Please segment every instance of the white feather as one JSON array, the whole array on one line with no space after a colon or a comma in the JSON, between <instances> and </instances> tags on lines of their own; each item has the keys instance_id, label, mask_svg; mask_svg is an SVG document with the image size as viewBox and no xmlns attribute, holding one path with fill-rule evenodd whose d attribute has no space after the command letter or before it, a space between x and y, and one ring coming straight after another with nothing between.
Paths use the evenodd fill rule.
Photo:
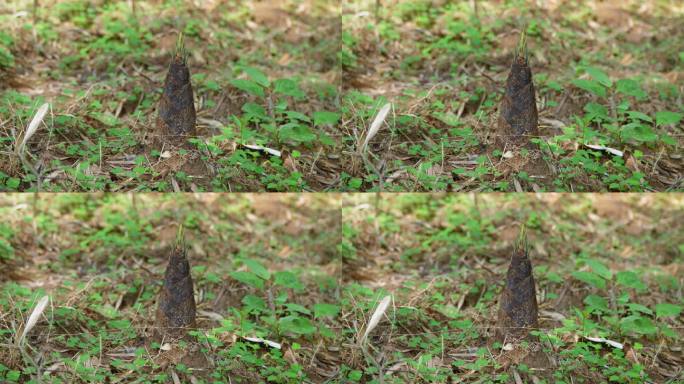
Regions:
<instances>
[{"instance_id":1,"label":"white feather","mask_svg":"<svg viewBox=\"0 0 684 384\"><path fill-rule=\"evenodd\" d=\"M18 346L24 340L26 336L32 329L35 326L46 307L49 302L49 297L44 295L38 302L34 308L28 320L25 325L21 336L18 341Z\"/></svg>"},{"instance_id":2,"label":"white feather","mask_svg":"<svg viewBox=\"0 0 684 384\"><path fill-rule=\"evenodd\" d=\"M361 148L361 152L365 151L370 140L376 135L386 118L391 108L391 103L386 103L380 110L377 114L370 127L368 131L365 139Z\"/></svg>"},{"instance_id":3,"label":"white feather","mask_svg":"<svg viewBox=\"0 0 684 384\"><path fill-rule=\"evenodd\" d=\"M361 345L366 340L369 334L378 324L382 318L386 311L391 301L391 296L388 295L383 298L378 305L375 310L372 316L360 341Z\"/></svg>"},{"instance_id":4,"label":"white feather","mask_svg":"<svg viewBox=\"0 0 684 384\"><path fill-rule=\"evenodd\" d=\"M17 153L20 154L22 153L25 146L28 141L35 133L37 129L47 113L49 108L49 104L45 102L38 110L34 116L27 129L25 133L21 143L18 148Z\"/></svg>"}]
</instances>

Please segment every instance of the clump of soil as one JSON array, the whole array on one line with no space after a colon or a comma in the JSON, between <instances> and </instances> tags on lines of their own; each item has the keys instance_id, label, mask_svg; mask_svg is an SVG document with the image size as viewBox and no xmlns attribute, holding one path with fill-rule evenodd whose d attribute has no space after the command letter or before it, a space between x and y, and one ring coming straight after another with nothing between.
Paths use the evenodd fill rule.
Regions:
<instances>
[{"instance_id":1,"label":"clump of soil","mask_svg":"<svg viewBox=\"0 0 684 384\"><path fill-rule=\"evenodd\" d=\"M535 284L532 272L532 266L528 256L528 249L525 228L523 225L513 253L506 278L506 284L500 298L500 306L498 316L498 333L500 339L513 340L519 340L527 337L529 330L538 327L538 311Z\"/></svg>"},{"instance_id":2,"label":"clump of soil","mask_svg":"<svg viewBox=\"0 0 684 384\"><path fill-rule=\"evenodd\" d=\"M502 147L507 144L520 145L528 144L531 137L538 136L538 114L534 87L531 70L529 66L525 32L523 30L506 83L505 93L500 105L500 113L497 126L497 146Z\"/></svg>"},{"instance_id":3,"label":"clump of soil","mask_svg":"<svg viewBox=\"0 0 684 384\"><path fill-rule=\"evenodd\" d=\"M170 64L165 81L163 93L159 103L159 109L156 124L156 132L155 143L161 144L166 143L177 145L186 142L187 138L196 135L196 113L194 105L193 92L189 70L187 66L187 53L184 47L182 34L180 34L174 56Z\"/></svg>"},{"instance_id":4,"label":"clump of soil","mask_svg":"<svg viewBox=\"0 0 684 384\"><path fill-rule=\"evenodd\" d=\"M182 227L176 244L170 255L162 289L160 293L155 323L157 339L165 338L179 338L184 336L187 329L193 329L196 325L196 307L194 297L193 283L187 258L187 251L182 236Z\"/></svg>"}]
</instances>

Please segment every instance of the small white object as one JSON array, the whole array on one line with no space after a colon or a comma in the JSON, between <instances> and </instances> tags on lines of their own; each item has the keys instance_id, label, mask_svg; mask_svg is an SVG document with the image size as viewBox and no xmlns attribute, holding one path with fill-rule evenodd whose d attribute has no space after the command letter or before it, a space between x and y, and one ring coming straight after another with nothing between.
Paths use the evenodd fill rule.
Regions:
<instances>
[{"instance_id":1,"label":"small white object","mask_svg":"<svg viewBox=\"0 0 684 384\"><path fill-rule=\"evenodd\" d=\"M164 344L160 346L160 350L166 351L170 351L172 348L171 344L169 343L164 343Z\"/></svg>"},{"instance_id":2,"label":"small white object","mask_svg":"<svg viewBox=\"0 0 684 384\"><path fill-rule=\"evenodd\" d=\"M172 156L170 151L166 150L167 151L163 151L160 155L160 157L166 159L171 158L171 156Z\"/></svg>"},{"instance_id":3,"label":"small white object","mask_svg":"<svg viewBox=\"0 0 684 384\"><path fill-rule=\"evenodd\" d=\"M603 338L595 337L583 337L586 339L595 342L607 344L615 348L623 350L622 349L624 348L623 344L622 344L618 342Z\"/></svg>"},{"instance_id":4,"label":"small white object","mask_svg":"<svg viewBox=\"0 0 684 384\"><path fill-rule=\"evenodd\" d=\"M243 337L243 340L244 339L251 342L255 342L260 344L264 344L272 348L279 349L283 348L281 347L283 346L279 343L272 341L256 337Z\"/></svg>"},{"instance_id":5,"label":"small white object","mask_svg":"<svg viewBox=\"0 0 684 384\"><path fill-rule=\"evenodd\" d=\"M243 146L249 149L267 152L268 153L272 155L277 157L281 157L281 151L257 145L255 145L243 144Z\"/></svg>"},{"instance_id":6,"label":"small white object","mask_svg":"<svg viewBox=\"0 0 684 384\"><path fill-rule=\"evenodd\" d=\"M369 142L377 133L384 122L391 108L391 103L386 103L380 110L377 114L370 127L368 131L365 139L361 148L361 152L365 151Z\"/></svg>"},{"instance_id":7,"label":"small white object","mask_svg":"<svg viewBox=\"0 0 684 384\"><path fill-rule=\"evenodd\" d=\"M504 152L502 156L503 158L508 159L512 158L513 156L513 152L509 150L505 152Z\"/></svg>"},{"instance_id":8,"label":"small white object","mask_svg":"<svg viewBox=\"0 0 684 384\"><path fill-rule=\"evenodd\" d=\"M46 307L49 302L49 297L44 295L38 302L34 308L30 316L18 341L17 345L21 344L21 343L36 324L44 311Z\"/></svg>"},{"instance_id":9,"label":"small white object","mask_svg":"<svg viewBox=\"0 0 684 384\"><path fill-rule=\"evenodd\" d=\"M369 334L378 324L382 318L386 311L391 301L391 296L388 295L383 298L378 305L375 310L371 318L361 339L360 338L360 343L365 342Z\"/></svg>"},{"instance_id":10,"label":"small white object","mask_svg":"<svg viewBox=\"0 0 684 384\"><path fill-rule=\"evenodd\" d=\"M610 153L616 156L623 157L623 152L619 150L612 148L599 145L585 144L586 147L597 150L605 151Z\"/></svg>"}]
</instances>

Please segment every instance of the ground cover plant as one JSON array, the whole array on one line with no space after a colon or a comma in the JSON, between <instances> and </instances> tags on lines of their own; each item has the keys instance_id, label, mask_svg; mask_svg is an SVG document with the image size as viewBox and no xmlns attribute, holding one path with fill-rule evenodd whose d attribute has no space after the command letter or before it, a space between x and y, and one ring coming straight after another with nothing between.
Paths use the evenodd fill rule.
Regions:
<instances>
[{"instance_id":1,"label":"ground cover plant","mask_svg":"<svg viewBox=\"0 0 684 384\"><path fill-rule=\"evenodd\" d=\"M684 31L681 26L684 9L679 1L525 1L352 0L344 2L341 60L343 65L342 130L346 147L341 156L343 174L340 189L394 191L514 191L624 191L681 190L684 171L682 128L684 72ZM537 111L528 106L529 121L538 120L538 132L528 133L532 147L519 149L497 145L505 133L497 131L502 114L512 119L510 106L511 64L524 56L518 53L521 33L525 35ZM391 112L382 115L383 107ZM522 108L514 114L522 116Z\"/></svg>"},{"instance_id":2,"label":"ground cover plant","mask_svg":"<svg viewBox=\"0 0 684 384\"><path fill-rule=\"evenodd\" d=\"M341 222L339 206L332 195L184 195L109 194L97 195L69 194L5 194L0 197L0 210L3 220L0 235L0 382L108 382L317 383L336 379L341 363L338 322L340 261L337 251ZM190 327L180 334L173 333L180 327ZM182 224L184 235L177 235Z\"/></svg>"},{"instance_id":3,"label":"ground cover plant","mask_svg":"<svg viewBox=\"0 0 684 384\"><path fill-rule=\"evenodd\" d=\"M340 69L338 62L340 23L339 3L327 0L225 1L171 1L11 0L0 4L0 128L0 155L4 161L0 167L0 190L83 191L282 191L323 190L331 188L338 176L334 159L338 153L339 89ZM166 127L184 134L179 145L154 145ZM178 51L179 35L183 36L185 52Z\"/></svg>"},{"instance_id":4,"label":"ground cover plant","mask_svg":"<svg viewBox=\"0 0 684 384\"><path fill-rule=\"evenodd\" d=\"M682 349L684 296L684 230L681 218L684 208L682 195L502 194L361 194L344 196L343 215L341 321L345 327L342 374L351 383L512 383L677 383L684 380ZM514 286L529 290L525 258L515 251L522 225L527 231L528 257L536 287L536 305L523 292L516 300ZM520 342L505 333L512 327L536 327ZM513 307L528 309L515 321ZM535 306L539 322L534 321Z\"/></svg>"}]
</instances>

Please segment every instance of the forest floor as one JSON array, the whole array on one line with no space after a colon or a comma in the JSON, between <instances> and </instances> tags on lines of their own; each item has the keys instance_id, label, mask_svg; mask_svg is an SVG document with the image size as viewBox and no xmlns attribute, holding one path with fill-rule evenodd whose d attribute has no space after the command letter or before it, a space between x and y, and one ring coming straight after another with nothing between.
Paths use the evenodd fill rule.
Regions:
<instances>
[{"instance_id":1,"label":"forest floor","mask_svg":"<svg viewBox=\"0 0 684 384\"><path fill-rule=\"evenodd\" d=\"M14 0L0 4L0 128L0 154L13 160L0 164L0 190L85 191L204 191L253 191L324 190L334 186L339 173L334 164L339 144L338 125L340 68L337 59L340 43L339 3L326 0L222 1L170 1ZM180 32L184 33L195 97L198 135L191 150L148 150L164 80ZM49 103L49 111L25 146L21 146L30 122L43 103ZM202 166L189 171L178 165L191 156L202 159ZM271 156L265 149L249 149L246 144L280 151L280 156Z\"/></svg>"},{"instance_id":2,"label":"forest floor","mask_svg":"<svg viewBox=\"0 0 684 384\"><path fill-rule=\"evenodd\" d=\"M339 312L340 259L337 248L341 222L339 202L330 195L146 195L132 194L98 195L69 194L28 196L6 194L0 197L0 214L5 219L0 226L0 354L0 382L27 382L31 376L47 382L149 382L154 383L183 382L296 383L323 382L337 376L341 363ZM197 327L191 342L154 344L152 340L157 296L179 223L184 225L197 306ZM37 302L46 295L50 303L22 341L20 337ZM201 364L177 363L174 353L182 354L188 344L197 346ZM278 348L265 345L266 340L281 344Z\"/></svg>"},{"instance_id":3,"label":"forest floor","mask_svg":"<svg viewBox=\"0 0 684 384\"><path fill-rule=\"evenodd\" d=\"M672 383L684 381L684 362L681 342L684 337L684 222L684 199L681 195L497 194L358 194L343 197L343 283L341 321L346 329L343 373L350 381L365 383L599 383ZM499 295L503 286L513 246L521 224L526 225L539 307L539 340L544 357L532 364L495 341ZM391 301L378 324L362 339L378 303L388 295ZM608 343L591 336L620 343L620 349Z\"/></svg>"},{"instance_id":4,"label":"forest floor","mask_svg":"<svg viewBox=\"0 0 684 384\"><path fill-rule=\"evenodd\" d=\"M533 191L639 191L683 189L684 173L682 117L684 113L684 7L679 1L550 1L538 2L519 0L476 1L408 0L357 0L343 2L342 64L343 72L342 132L346 146L342 155L347 190L404 191ZM530 64L536 90L540 137L531 140L543 171L532 173L518 164L531 158L532 151L519 153L493 147L498 107L521 31L526 30ZM381 128L372 137L366 149L362 145L379 110L388 103L392 107Z\"/></svg>"}]
</instances>

